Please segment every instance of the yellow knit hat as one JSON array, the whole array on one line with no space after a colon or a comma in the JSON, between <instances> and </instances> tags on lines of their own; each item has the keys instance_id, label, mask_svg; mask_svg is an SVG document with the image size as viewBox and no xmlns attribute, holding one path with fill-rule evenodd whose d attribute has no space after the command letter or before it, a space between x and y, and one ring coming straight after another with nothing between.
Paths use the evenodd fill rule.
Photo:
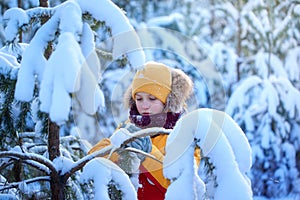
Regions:
<instances>
[{"instance_id":1,"label":"yellow knit hat","mask_svg":"<svg viewBox=\"0 0 300 200\"><path fill-rule=\"evenodd\" d=\"M154 96L164 103L166 103L167 99L168 96L171 90L172 78L170 69L167 66L163 64L151 61L146 63L143 69L139 70L135 75L133 79L132 86L132 97L135 98L135 94L139 92L144 92L150 94Z\"/></svg>"}]
</instances>

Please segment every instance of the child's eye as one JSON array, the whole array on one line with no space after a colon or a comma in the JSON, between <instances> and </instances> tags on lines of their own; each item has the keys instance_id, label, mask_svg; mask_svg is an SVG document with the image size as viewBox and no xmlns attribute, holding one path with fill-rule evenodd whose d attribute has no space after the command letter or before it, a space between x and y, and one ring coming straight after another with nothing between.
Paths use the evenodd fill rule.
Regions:
<instances>
[{"instance_id":1,"label":"child's eye","mask_svg":"<svg viewBox=\"0 0 300 200\"><path fill-rule=\"evenodd\" d=\"M141 101L143 99L141 98L136 98L136 101Z\"/></svg>"},{"instance_id":2,"label":"child's eye","mask_svg":"<svg viewBox=\"0 0 300 200\"><path fill-rule=\"evenodd\" d=\"M150 97L148 98L152 101L156 100L156 97Z\"/></svg>"}]
</instances>

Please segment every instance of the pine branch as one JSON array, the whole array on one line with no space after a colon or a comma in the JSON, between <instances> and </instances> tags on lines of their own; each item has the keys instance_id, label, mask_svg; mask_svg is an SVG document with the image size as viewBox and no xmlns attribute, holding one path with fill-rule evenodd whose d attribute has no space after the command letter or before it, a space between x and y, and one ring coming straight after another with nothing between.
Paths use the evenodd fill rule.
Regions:
<instances>
[{"instance_id":1,"label":"pine branch","mask_svg":"<svg viewBox=\"0 0 300 200\"><path fill-rule=\"evenodd\" d=\"M17 101L17 103L15 104L19 105L20 114L14 119L16 125L14 126L16 126L16 130L20 131L18 132L23 132L25 131L27 127L26 126L26 119L31 110L30 105L30 103L28 102L23 102Z\"/></svg>"},{"instance_id":2,"label":"pine branch","mask_svg":"<svg viewBox=\"0 0 300 200\"><path fill-rule=\"evenodd\" d=\"M1 82L0 87L0 91L3 95L4 102L3 103L0 108L0 114L1 126L0 136L2 141L1 145L2 143L1 149L5 149L4 145L8 142L2 140L5 140L5 138L10 138L11 140L15 140L15 131L13 115L14 89L16 82L16 80L12 80L8 78L1 74L0 77Z\"/></svg>"}]
</instances>

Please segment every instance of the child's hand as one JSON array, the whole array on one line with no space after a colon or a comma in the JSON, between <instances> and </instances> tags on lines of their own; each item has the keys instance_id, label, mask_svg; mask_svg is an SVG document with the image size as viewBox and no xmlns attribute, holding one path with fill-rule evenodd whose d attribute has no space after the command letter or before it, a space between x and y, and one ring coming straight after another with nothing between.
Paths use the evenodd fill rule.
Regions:
<instances>
[{"instance_id":1,"label":"child's hand","mask_svg":"<svg viewBox=\"0 0 300 200\"><path fill-rule=\"evenodd\" d=\"M127 144L126 146L129 147L135 148L143 151L147 153L151 152L152 148L152 145L151 140L149 136L145 136L147 137L137 138L133 141ZM128 123L124 125L120 128L124 128L127 129L130 133L134 133L142 129L136 126L132 123Z\"/></svg>"},{"instance_id":2,"label":"child's hand","mask_svg":"<svg viewBox=\"0 0 300 200\"><path fill-rule=\"evenodd\" d=\"M145 136L147 137L137 138L129 143L125 145L128 147L130 147L138 149L143 151L147 153L151 152L152 148L152 144L151 140L149 136Z\"/></svg>"}]
</instances>

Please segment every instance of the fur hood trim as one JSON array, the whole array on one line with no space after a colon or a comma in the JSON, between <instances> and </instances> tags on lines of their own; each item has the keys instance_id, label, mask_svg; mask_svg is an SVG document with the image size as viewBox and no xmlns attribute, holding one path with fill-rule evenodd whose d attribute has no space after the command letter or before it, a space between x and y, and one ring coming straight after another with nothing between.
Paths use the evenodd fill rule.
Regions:
<instances>
[{"instance_id":1,"label":"fur hood trim","mask_svg":"<svg viewBox=\"0 0 300 200\"><path fill-rule=\"evenodd\" d=\"M182 70L178 69L171 68L172 81L171 90L170 94L168 95L164 112L182 112L185 108L186 110L186 102L192 93L193 88L193 84L192 81ZM124 102L125 108L130 108L135 105L134 99L133 99L131 94L132 90L132 85L130 85L125 93L124 98Z\"/></svg>"}]
</instances>

